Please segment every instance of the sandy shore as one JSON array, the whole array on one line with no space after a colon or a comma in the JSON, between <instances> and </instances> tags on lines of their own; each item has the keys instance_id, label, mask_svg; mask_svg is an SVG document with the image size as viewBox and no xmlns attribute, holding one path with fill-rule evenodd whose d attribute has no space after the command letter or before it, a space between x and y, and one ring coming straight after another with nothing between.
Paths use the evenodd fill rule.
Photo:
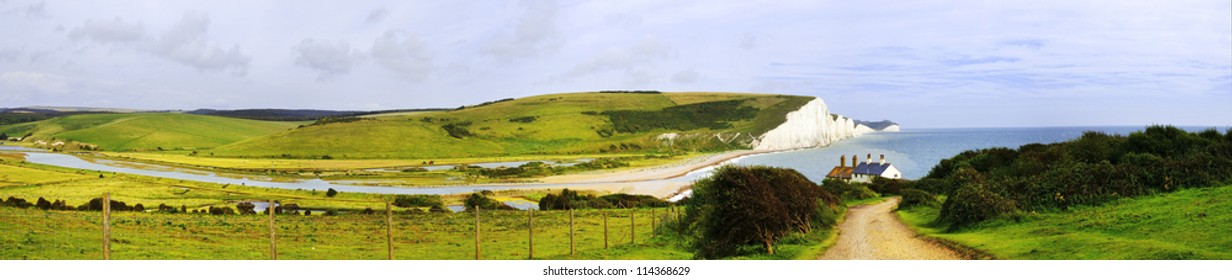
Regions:
<instances>
[{"instance_id":1,"label":"sandy shore","mask_svg":"<svg viewBox=\"0 0 1232 280\"><path fill-rule=\"evenodd\" d=\"M545 184L571 184L570 189L628 193L650 195L662 198L668 198L678 193L691 184L691 182L675 182L666 180L683 176L691 172L718 165L724 162L744 156L766 153L773 151L737 150L694 157L674 164L636 169L607 172L572 174L548 177L539 180Z\"/></svg>"},{"instance_id":2,"label":"sandy shore","mask_svg":"<svg viewBox=\"0 0 1232 280\"><path fill-rule=\"evenodd\" d=\"M770 152L769 151L739 150L694 157L674 164L636 169L611 172L589 173L572 174L548 177L539 180L545 183L611 183L632 182L669 179L684 176L690 172L720 164L729 160L745 156Z\"/></svg>"}]
</instances>

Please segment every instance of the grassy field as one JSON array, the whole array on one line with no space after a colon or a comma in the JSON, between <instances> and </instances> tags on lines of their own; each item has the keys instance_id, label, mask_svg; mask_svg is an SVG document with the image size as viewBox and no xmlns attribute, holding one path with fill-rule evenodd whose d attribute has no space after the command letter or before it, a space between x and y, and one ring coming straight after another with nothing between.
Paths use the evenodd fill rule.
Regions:
<instances>
[{"instance_id":1,"label":"grassy field","mask_svg":"<svg viewBox=\"0 0 1232 280\"><path fill-rule=\"evenodd\" d=\"M0 153L0 172L15 180L6 181L0 187L0 198L16 197L32 202L40 198L66 201L68 205L82 205L106 192L115 200L131 205L143 204L146 209L156 209L160 203L192 210L204 210L209 207L234 207L237 202L274 199L284 204L295 203L304 208L341 210L341 215L277 215L277 230L279 259L385 259L384 203L391 196L345 192L331 198L320 192L236 186L87 171L24 163L12 153ZM112 257L117 259L268 259L268 221L265 215L225 215L149 212L117 212L112 217ZM663 222L675 220L678 209L646 209L580 210L575 213L576 254L569 254L568 211L535 211L535 259L690 259L694 255L687 248L687 239ZM101 217L99 212L26 209L0 205L0 259L100 259ZM474 259L474 217L472 213L414 213L406 208L395 207L393 223L395 254L398 259ZM527 211L483 211L480 218L483 259L523 259L528 257ZM822 253L833 232L816 229L811 234L788 237L776 246L778 255L763 255L758 246L750 246L749 254L739 259L813 259ZM498 191L494 198L501 201L535 201L545 195L540 191ZM603 244L603 214L608 213L608 249ZM458 204L464 195L444 197L446 204ZM360 214L367 208L378 210L375 215ZM629 215L635 215L636 226L631 230ZM632 230L636 231L637 244L630 244Z\"/></svg>"},{"instance_id":2,"label":"grassy field","mask_svg":"<svg viewBox=\"0 0 1232 280\"><path fill-rule=\"evenodd\" d=\"M1232 185L1212 188L1188 189L1166 194L1118 200L1104 205L1072 208L1067 211L1025 214L1017 218L1006 218L980 223L971 228L953 232L944 232L945 225L932 224L939 212L936 208L918 207L898 211L899 218L920 232L929 236L955 241L966 246L981 250L1003 259L1232 259L1232 239L1228 235L1228 227L1232 222Z\"/></svg>"},{"instance_id":3,"label":"grassy field","mask_svg":"<svg viewBox=\"0 0 1232 280\"><path fill-rule=\"evenodd\" d=\"M782 122L786 113L798 108L812 98L774 95L732 94L650 94L575 93L542 95L442 112L427 112L410 115L391 115L353 121L314 125L230 144L210 151L214 156L227 157L362 158L368 159L399 158L418 159L542 155L596 154L652 151L663 147L656 138L659 134L678 131L653 131L634 133L603 133L613 127L611 121L599 112L618 110L639 110L654 111L678 105L677 100L685 104L734 99L743 100L743 105L760 109L756 119L731 122L731 128L720 131L701 130L702 133L767 131ZM452 136L447 127L453 128L457 134Z\"/></svg>"},{"instance_id":4,"label":"grassy field","mask_svg":"<svg viewBox=\"0 0 1232 280\"><path fill-rule=\"evenodd\" d=\"M226 215L114 212L112 219L112 259L269 259L268 215ZM692 255L675 246L667 236L652 236L650 210L610 210L608 220L608 250L603 247L603 213L598 211L577 211L574 218L576 255L570 255L568 211L536 211L534 222L534 253L536 259L688 259ZM0 207L0 259L101 259L101 212L53 211ZM276 220L278 259L387 259L384 212L379 215L344 214L336 216L277 215ZM395 259L475 259L475 217L473 213L432 213L410 214L398 213L393 216ZM482 259L525 259L529 257L527 211L482 211L479 217ZM655 219L661 220L671 218L660 208ZM630 244L630 229L636 230L636 244ZM636 228L630 228L630 214L635 215Z\"/></svg>"},{"instance_id":5,"label":"grassy field","mask_svg":"<svg viewBox=\"0 0 1232 280\"><path fill-rule=\"evenodd\" d=\"M228 144L293 128L304 122L281 122L259 121L199 115L172 113L136 113L134 114L89 114L60 117L41 121L4 126L0 126L0 131L9 135L21 135L32 133L31 139L51 140L52 138L96 145L107 151L149 151L161 148L168 150L184 150L207 149Z\"/></svg>"}]
</instances>

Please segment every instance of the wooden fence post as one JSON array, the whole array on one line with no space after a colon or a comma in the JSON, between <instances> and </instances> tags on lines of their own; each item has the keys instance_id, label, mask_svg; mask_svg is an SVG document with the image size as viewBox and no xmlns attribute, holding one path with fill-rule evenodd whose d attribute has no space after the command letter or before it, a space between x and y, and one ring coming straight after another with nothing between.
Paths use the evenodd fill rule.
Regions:
<instances>
[{"instance_id":1,"label":"wooden fence post","mask_svg":"<svg viewBox=\"0 0 1232 280\"><path fill-rule=\"evenodd\" d=\"M528 215L528 259L533 259L533 254L534 250L533 241L534 240L533 235L533 209L527 209Z\"/></svg>"},{"instance_id":2,"label":"wooden fence post","mask_svg":"<svg viewBox=\"0 0 1232 280\"><path fill-rule=\"evenodd\" d=\"M480 261L481 257L481 253L480 230L480 209L477 204L474 209L475 211L475 259Z\"/></svg>"},{"instance_id":3,"label":"wooden fence post","mask_svg":"<svg viewBox=\"0 0 1232 280\"><path fill-rule=\"evenodd\" d=\"M635 215L636 213L634 208L630 208L631 233L631 237L630 244L635 246L636 242L636 228Z\"/></svg>"},{"instance_id":4,"label":"wooden fence post","mask_svg":"<svg viewBox=\"0 0 1232 280\"><path fill-rule=\"evenodd\" d=\"M651 208L651 221L652 237L657 236L657 230L656 232L657 223L657 219L656 215L655 208Z\"/></svg>"},{"instance_id":5,"label":"wooden fence post","mask_svg":"<svg viewBox=\"0 0 1232 280\"><path fill-rule=\"evenodd\" d=\"M103 260L110 260L110 255L111 251L110 246L110 241L111 237L110 230L110 200L109 193L104 193L102 200L102 208L103 250Z\"/></svg>"},{"instance_id":6,"label":"wooden fence post","mask_svg":"<svg viewBox=\"0 0 1232 280\"><path fill-rule=\"evenodd\" d=\"M269 214L269 218L270 254L271 260L277 260L276 240L275 221L275 204L274 200L268 200L267 210Z\"/></svg>"},{"instance_id":7,"label":"wooden fence post","mask_svg":"<svg viewBox=\"0 0 1232 280\"><path fill-rule=\"evenodd\" d=\"M392 207L390 203L386 201L386 213L387 235L387 241L388 259L393 261L394 257L393 243L392 234Z\"/></svg>"},{"instance_id":8,"label":"wooden fence post","mask_svg":"<svg viewBox=\"0 0 1232 280\"><path fill-rule=\"evenodd\" d=\"M570 226L570 254L574 256L576 252L575 248L575 244L574 215L574 211L571 207L569 211L570 219L569 218Z\"/></svg>"},{"instance_id":9,"label":"wooden fence post","mask_svg":"<svg viewBox=\"0 0 1232 280\"><path fill-rule=\"evenodd\" d=\"M608 235L608 212L604 210L603 214L603 218L604 240L604 248L607 249L609 248Z\"/></svg>"}]
</instances>

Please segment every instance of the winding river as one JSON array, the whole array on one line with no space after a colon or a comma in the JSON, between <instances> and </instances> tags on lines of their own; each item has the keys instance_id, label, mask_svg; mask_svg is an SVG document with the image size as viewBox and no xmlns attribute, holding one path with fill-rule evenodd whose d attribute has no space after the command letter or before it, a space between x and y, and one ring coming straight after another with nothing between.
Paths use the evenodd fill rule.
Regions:
<instances>
[{"instance_id":1,"label":"winding river","mask_svg":"<svg viewBox=\"0 0 1232 280\"><path fill-rule=\"evenodd\" d=\"M1056 127L1050 128L995 128L904 130L900 132L871 133L860 137L839 141L827 147L746 156L727 161L723 164L764 165L796 169L813 181L820 181L828 170L837 164L841 155L871 156L876 161L882 154L903 172L905 178L922 178L931 167L941 160L966 150L994 147L1015 147L1030 143L1051 143L1079 137L1085 131L1100 131L1112 134L1123 134L1142 129L1138 127ZM93 162L72 155L12 146L0 146L0 150L24 152L28 162L72 168L225 184L322 191L332 188L338 191L389 194L454 194L488 190L562 188L579 189L618 189L622 192L647 194L668 187L683 187L698 179L708 175L715 167L704 167L677 178L631 182L540 183L464 185L426 187L402 187L349 185L316 179L285 182L266 181L260 176L226 174L149 164L120 163L101 160ZM1192 132L1202 127L1185 127Z\"/></svg>"}]
</instances>

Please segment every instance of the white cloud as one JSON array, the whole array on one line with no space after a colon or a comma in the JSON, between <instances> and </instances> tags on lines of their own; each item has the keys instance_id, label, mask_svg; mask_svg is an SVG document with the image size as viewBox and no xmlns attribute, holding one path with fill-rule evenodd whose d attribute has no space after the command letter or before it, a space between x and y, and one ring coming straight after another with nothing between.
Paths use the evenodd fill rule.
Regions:
<instances>
[{"instance_id":1,"label":"white cloud","mask_svg":"<svg viewBox=\"0 0 1232 280\"><path fill-rule=\"evenodd\" d=\"M402 30L390 30L375 39L369 53L377 64L394 73L398 76L410 80L421 80L433 70L432 58L426 47L426 43Z\"/></svg>"},{"instance_id":2,"label":"white cloud","mask_svg":"<svg viewBox=\"0 0 1232 280\"><path fill-rule=\"evenodd\" d=\"M130 43L142 40L145 35L144 27L139 23L129 23L117 17L110 20L102 20L92 19L88 20L80 26L72 28L68 33L68 37L73 40L85 40L102 43Z\"/></svg>"},{"instance_id":3,"label":"white cloud","mask_svg":"<svg viewBox=\"0 0 1232 280\"><path fill-rule=\"evenodd\" d=\"M389 16L389 11L384 7L380 7L369 12L368 16L366 18L366 22L371 24L374 23L379 23Z\"/></svg>"},{"instance_id":4,"label":"white cloud","mask_svg":"<svg viewBox=\"0 0 1232 280\"><path fill-rule=\"evenodd\" d=\"M672 81L677 83L684 84L694 84L700 80L701 76L696 70L692 69L686 69L678 72L672 76Z\"/></svg>"},{"instance_id":5,"label":"white cloud","mask_svg":"<svg viewBox=\"0 0 1232 280\"><path fill-rule=\"evenodd\" d=\"M502 29L502 34L486 43L484 52L495 57L499 60L504 61L537 57L546 53L554 51L561 47L564 41L559 36L559 29L557 21L559 16L559 6L554 1L546 0L526 0L521 3L525 9L511 26Z\"/></svg>"},{"instance_id":6,"label":"white cloud","mask_svg":"<svg viewBox=\"0 0 1232 280\"><path fill-rule=\"evenodd\" d=\"M629 74L627 78L635 78L639 80L645 80L645 70L666 60L677 57L675 50L662 41L654 37L646 36L630 46L610 48L589 60L574 67L566 73L566 78L573 78L610 72L623 72Z\"/></svg>"},{"instance_id":7,"label":"white cloud","mask_svg":"<svg viewBox=\"0 0 1232 280\"><path fill-rule=\"evenodd\" d=\"M207 36L211 18L205 14L186 12L179 21L163 33L148 46L150 52L160 57L192 67L202 71L227 71L238 76L246 75L251 57L242 53L238 45L233 45L229 48L221 47L217 42L211 42Z\"/></svg>"},{"instance_id":8,"label":"white cloud","mask_svg":"<svg viewBox=\"0 0 1232 280\"><path fill-rule=\"evenodd\" d=\"M318 79L325 79L337 75L349 73L354 65L363 60L363 54L359 51L352 48L348 42L340 40L336 41L307 38L292 48L299 54L296 60L296 65L306 67L320 72Z\"/></svg>"}]
</instances>

